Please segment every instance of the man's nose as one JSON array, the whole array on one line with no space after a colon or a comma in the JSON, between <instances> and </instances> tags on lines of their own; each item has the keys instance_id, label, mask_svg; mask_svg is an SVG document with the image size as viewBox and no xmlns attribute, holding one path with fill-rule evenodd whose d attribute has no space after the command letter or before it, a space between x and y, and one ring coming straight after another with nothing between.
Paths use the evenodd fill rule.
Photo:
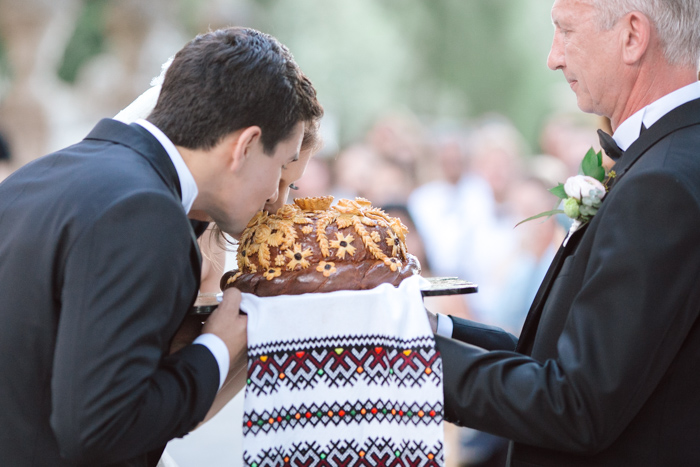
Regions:
<instances>
[{"instance_id":1,"label":"man's nose","mask_svg":"<svg viewBox=\"0 0 700 467\"><path fill-rule=\"evenodd\" d=\"M563 49L561 43L560 34L555 32L549 54L548 53L547 64L548 68L554 71L564 67L564 58Z\"/></svg>"}]
</instances>

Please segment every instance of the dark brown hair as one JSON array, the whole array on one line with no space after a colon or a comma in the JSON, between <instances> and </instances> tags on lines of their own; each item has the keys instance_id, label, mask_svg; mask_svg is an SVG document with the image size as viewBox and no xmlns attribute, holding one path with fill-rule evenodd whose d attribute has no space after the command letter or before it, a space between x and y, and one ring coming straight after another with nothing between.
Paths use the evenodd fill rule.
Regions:
<instances>
[{"instance_id":1,"label":"dark brown hair","mask_svg":"<svg viewBox=\"0 0 700 467\"><path fill-rule=\"evenodd\" d=\"M261 139L265 153L271 154L278 143L288 137L298 122L317 122L324 113L317 99L315 89L309 80L301 71L287 48L271 36L249 28L231 27L199 35L178 52L166 73L158 101L148 120L162 130L174 144L191 149L210 149L230 133L252 126L258 126L262 129Z\"/></svg>"}]
</instances>

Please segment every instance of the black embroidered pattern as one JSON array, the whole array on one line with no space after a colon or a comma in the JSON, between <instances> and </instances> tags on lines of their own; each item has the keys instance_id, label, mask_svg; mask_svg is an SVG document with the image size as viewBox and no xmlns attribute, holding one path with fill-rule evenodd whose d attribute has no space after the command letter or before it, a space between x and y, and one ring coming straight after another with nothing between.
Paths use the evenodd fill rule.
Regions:
<instances>
[{"instance_id":1,"label":"black embroidered pattern","mask_svg":"<svg viewBox=\"0 0 700 467\"><path fill-rule=\"evenodd\" d=\"M298 428L333 425L337 426L342 425L376 422L384 422L401 425L411 425L416 426L443 423L443 405L439 401L432 404L426 402L422 404L380 400L374 401L368 400L364 402L359 401L327 404L329 403L294 406L287 408L276 409L271 412L266 410L260 414L254 411L244 413L243 424L243 432L244 436Z\"/></svg>"},{"instance_id":2,"label":"black embroidered pattern","mask_svg":"<svg viewBox=\"0 0 700 467\"><path fill-rule=\"evenodd\" d=\"M400 387L414 387L432 383L437 387L441 382L441 360L432 339L417 339L407 340L370 337L359 338L346 337L312 340L301 343L278 343L256 348L249 348L247 390L257 395L274 393L284 386L290 390L302 390L312 388L322 381L330 387L342 387L354 384L359 381L382 386L394 384Z\"/></svg>"},{"instance_id":3,"label":"black embroidered pattern","mask_svg":"<svg viewBox=\"0 0 700 467\"><path fill-rule=\"evenodd\" d=\"M332 442L326 446L321 446L315 442L304 442L293 445L291 449L287 450L280 448L263 451L254 459L245 452L244 457L245 465L251 467L286 467L333 466L352 467L356 466L427 467L438 467L443 465L444 461L443 445L439 442L431 447L420 441L404 441L398 444L387 438L377 438L368 440L361 445L355 441L339 440Z\"/></svg>"}]
</instances>

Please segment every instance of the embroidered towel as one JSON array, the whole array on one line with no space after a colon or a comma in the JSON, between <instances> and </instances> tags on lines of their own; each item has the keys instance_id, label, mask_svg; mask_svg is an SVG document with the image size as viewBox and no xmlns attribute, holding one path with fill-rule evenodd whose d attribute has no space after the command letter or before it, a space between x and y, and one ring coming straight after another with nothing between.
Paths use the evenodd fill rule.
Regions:
<instances>
[{"instance_id":1,"label":"embroidered towel","mask_svg":"<svg viewBox=\"0 0 700 467\"><path fill-rule=\"evenodd\" d=\"M383 465L438 466L444 465L442 365L423 305L420 288L425 279L415 276L404 280L398 288L387 284L365 291L347 291L261 298L244 293L241 309L248 313L248 374L244 404L243 429L244 464L250 467L320 465L326 466Z\"/></svg>"}]
</instances>

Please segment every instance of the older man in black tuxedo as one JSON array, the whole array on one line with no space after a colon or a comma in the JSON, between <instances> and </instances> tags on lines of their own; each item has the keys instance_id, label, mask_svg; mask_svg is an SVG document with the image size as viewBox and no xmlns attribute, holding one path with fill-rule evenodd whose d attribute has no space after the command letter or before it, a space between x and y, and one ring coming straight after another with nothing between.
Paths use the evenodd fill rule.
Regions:
<instances>
[{"instance_id":1,"label":"older man in black tuxedo","mask_svg":"<svg viewBox=\"0 0 700 467\"><path fill-rule=\"evenodd\" d=\"M551 11L555 30L548 66L563 72L582 110L609 117L614 131L612 138L623 152L612 169L617 173L596 215L561 246L534 300L519 340L495 329L453 318L437 317L438 334L437 339L444 363L446 419L512 439L508 463L513 466L665 466L700 465L700 202L700 84L697 80L700 55L700 1L688 0L556 0Z\"/></svg>"},{"instance_id":2,"label":"older man in black tuxedo","mask_svg":"<svg viewBox=\"0 0 700 467\"><path fill-rule=\"evenodd\" d=\"M169 355L170 342L197 296L200 276L200 254L189 218L215 222L234 237L241 233L250 218L270 200L275 200L282 171L288 163L297 159L306 123L316 122L323 114L312 85L297 66L288 50L272 37L250 29L230 28L199 35L176 55L165 76L158 102L148 118L129 125L110 119L102 120L82 142L23 166L0 185L0 466L155 465L167 440L185 434L204 418L230 369L245 364L246 318L239 314L240 293L228 292L193 344Z\"/></svg>"}]
</instances>

